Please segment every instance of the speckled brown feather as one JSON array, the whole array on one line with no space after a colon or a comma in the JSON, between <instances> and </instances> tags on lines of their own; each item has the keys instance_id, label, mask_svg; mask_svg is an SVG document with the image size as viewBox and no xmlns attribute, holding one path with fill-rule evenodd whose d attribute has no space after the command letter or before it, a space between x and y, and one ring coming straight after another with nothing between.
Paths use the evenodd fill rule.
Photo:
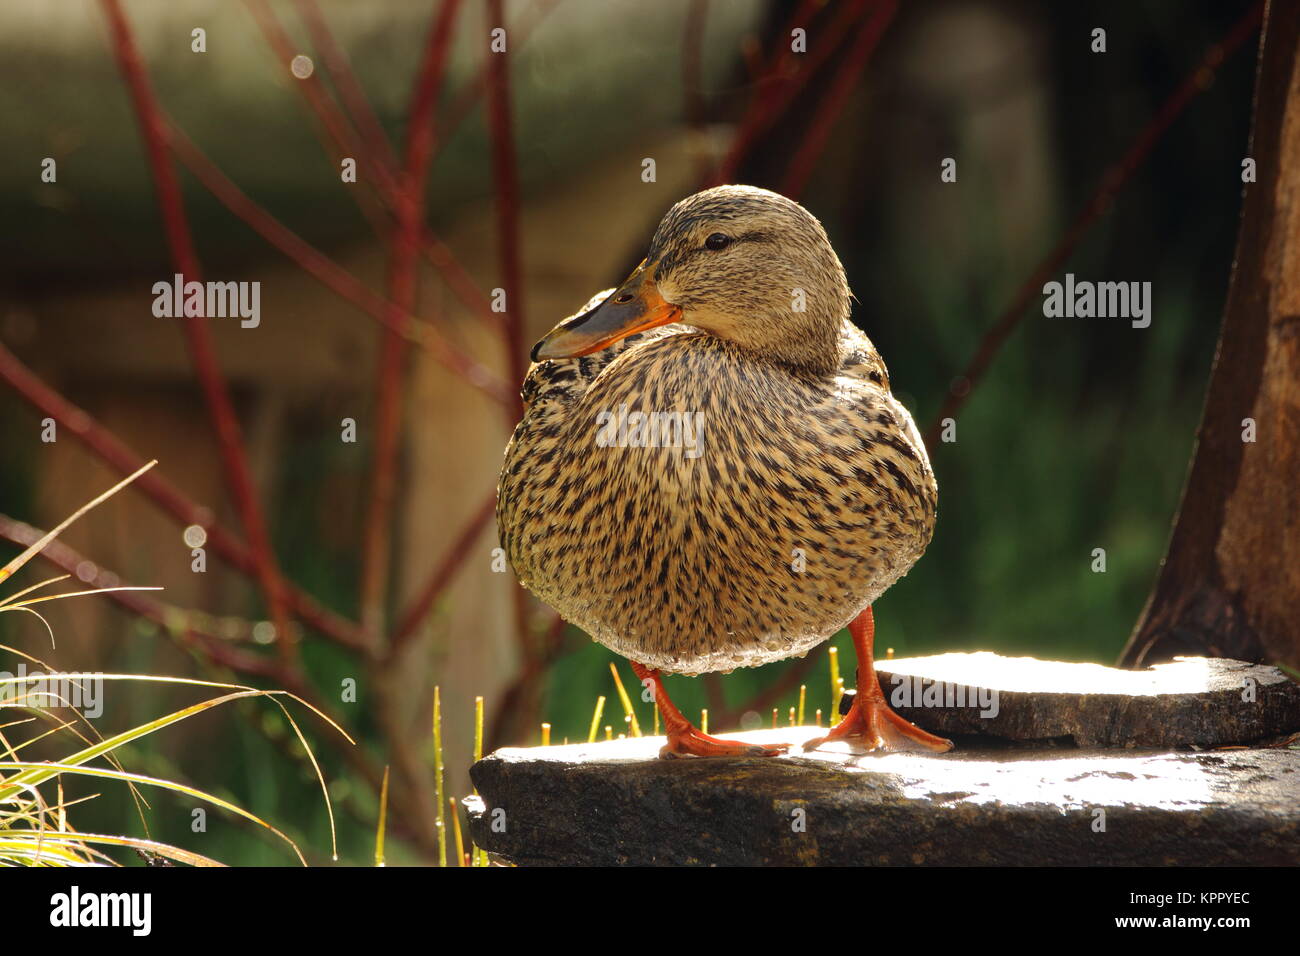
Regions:
<instances>
[{"instance_id":1,"label":"speckled brown feather","mask_svg":"<svg viewBox=\"0 0 1300 956\"><path fill-rule=\"evenodd\" d=\"M501 543L522 584L613 651L651 667L690 675L798 656L836 632L912 567L931 539L938 489L922 443L907 411L891 396L885 366L870 341L847 320L847 287L819 224L793 203L776 196L812 221L832 262L797 263L810 277L809 288L835 326L830 359L754 349L755 325L730 338L738 316L717 322L721 332L678 324L629 337L593 355L533 364L522 389L527 409L506 450L497 513ZM646 412L703 412L699 458L680 447L600 447L598 415L621 407ZM651 246L669 290L681 300L689 278L669 268L676 235L688 248L700 238L690 230L718 228L717 202L679 209L713 190L688 199L667 216ZM794 220L789 243L779 227L762 221L774 251L795 260L818 243L797 231L808 227ZM737 256L731 260L739 277L754 264ZM716 296L698 315L719 314ZM738 197L742 207L763 191L753 190Z\"/></svg>"}]
</instances>

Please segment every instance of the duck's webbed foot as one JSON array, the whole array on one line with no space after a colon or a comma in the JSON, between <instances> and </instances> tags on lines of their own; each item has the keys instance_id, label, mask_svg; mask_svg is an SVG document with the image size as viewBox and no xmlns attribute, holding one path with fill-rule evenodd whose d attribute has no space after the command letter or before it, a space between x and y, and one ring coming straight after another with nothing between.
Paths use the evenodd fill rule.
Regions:
<instances>
[{"instance_id":1,"label":"duck's webbed foot","mask_svg":"<svg viewBox=\"0 0 1300 956\"><path fill-rule=\"evenodd\" d=\"M684 727L668 729L667 742L659 753L660 759L671 759L689 755L703 757L730 756L753 756L766 757L777 756L787 751L791 745L785 743L762 745L736 740L727 740L705 734L686 722Z\"/></svg>"},{"instance_id":2,"label":"duck's webbed foot","mask_svg":"<svg viewBox=\"0 0 1300 956\"><path fill-rule=\"evenodd\" d=\"M640 680L651 683L661 715L664 719L667 741L658 754L662 760L685 756L710 757L726 756L735 757L771 757L780 755L789 749L789 744L768 744L762 745L713 737L697 729L681 713L669 698L658 671L631 660L631 665Z\"/></svg>"},{"instance_id":3,"label":"duck's webbed foot","mask_svg":"<svg viewBox=\"0 0 1300 956\"><path fill-rule=\"evenodd\" d=\"M869 605L848 625L858 657L858 689L848 714L826 735L806 742L803 746L804 751L812 750L830 741L844 740L868 750L927 752L940 753L953 749L952 742L921 729L894 712L885 700L873 665L874 618Z\"/></svg>"},{"instance_id":4,"label":"duck's webbed foot","mask_svg":"<svg viewBox=\"0 0 1300 956\"><path fill-rule=\"evenodd\" d=\"M830 741L843 740L867 750L926 752L942 753L952 749L952 742L921 729L895 713L884 700L877 685L875 699L863 691L857 693L848 714L825 736L808 741L802 746L805 751L813 750ZM873 670L871 680L875 680Z\"/></svg>"}]
</instances>

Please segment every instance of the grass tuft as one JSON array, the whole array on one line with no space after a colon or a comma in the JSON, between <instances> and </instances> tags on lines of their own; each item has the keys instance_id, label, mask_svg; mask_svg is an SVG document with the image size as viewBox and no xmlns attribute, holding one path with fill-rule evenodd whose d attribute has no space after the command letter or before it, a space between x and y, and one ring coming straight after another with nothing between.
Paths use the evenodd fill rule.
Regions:
<instances>
[{"instance_id":1,"label":"grass tuft","mask_svg":"<svg viewBox=\"0 0 1300 956\"><path fill-rule=\"evenodd\" d=\"M384 774L382 779L377 827L376 831L375 862L376 867L385 867L385 840L386 820L388 801L389 775L389 766L385 765Z\"/></svg>"},{"instance_id":2,"label":"grass tuft","mask_svg":"<svg viewBox=\"0 0 1300 956\"><path fill-rule=\"evenodd\" d=\"M638 721L629 696L622 682L615 663L610 661L610 670L615 682L617 693L623 706L632 737L642 737Z\"/></svg>"},{"instance_id":3,"label":"grass tuft","mask_svg":"<svg viewBox=\"0 0 1300 956\"><path fill-rule=\"evenodd\" d=\"M596 737L600 724L606 700L605 696L601 695L597 699L593 715L590 726L587 742L591 743L596 741Z\"/></svg>"},{"instance_id":4,"label":"grass tuft","mask_svg":"<svg viewBox=\"0 0 1300 956\"><path fill-rule=\"evenodd\" d=\"M333 810L322 772L298 726L279 697L287 697L309 709L352 742L340 726L307 702L288 692L206 680L135 674L61 673L29 654L0 644L0 649L38 664L45 672L0 679L0 715L20 715L17 720L0 720L0 865L57 866L117 865L100 847L131 848L148 857L161 857L195 866L221 865L206 856L150 839L144 812L148 807L140 788L167 790L211 805L252 822L286 842L303 866L307 862L296 843L276 827L232 802L187 784L125 771L114 754L132 742L231 701L264 696L279 707L311 761L324 796L330 822L332 849L337 854ZM141 682L209 688L224 692L105 738L83 714L66 720L54 712L73 703L48 690L28 690L26 685L57 674L60 684L79 691L89 682ZM69 802L64 794L65 777L85 777L125 784L142 816L146 838L78 832L69 820L68 808L99 797L99 793ZM0 569L0 582L13 576L75 520L122 489L157 463L152 461L82 507ZM53 630L31 604L121 590L158 590L154 588L115 587L30 597L34 592L65 579L67 575L46 579L0 600L0 611L24 611L39 617L53 641ZM20 752L39 742L69 736L81 743L59 760L39 762L22 759ZM15 740L12 729L37 730L40 720L52 727ZM111 765L106 767L92 764L101 758ZM47 797L47 789L54 789L53 803Z\"/></svg>"},{"instance_id":5,"label":"grass tuft","mask_svg":"<svg viewBox=\"0 0 1300 956\"><path fill-rule=\"evenodd\" d=\"M443 807L444 795L444 770L441 717L440 686L435 686L433 706L433 728L435 767L435 785L436 793L439 865L443 867L447 866L447 846L446 823Z\"/></svg>"}]
</instances>

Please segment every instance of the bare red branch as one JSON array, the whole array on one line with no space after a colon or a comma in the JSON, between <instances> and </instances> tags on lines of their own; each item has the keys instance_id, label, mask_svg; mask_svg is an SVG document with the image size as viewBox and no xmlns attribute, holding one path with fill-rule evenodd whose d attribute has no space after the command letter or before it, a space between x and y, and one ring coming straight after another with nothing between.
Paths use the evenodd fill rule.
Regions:
<instances>
[{"instance_id":1,"label":"bare red branch","mask_svg":"<svg viewBox=\"0 0 1300 956\"><path fill-rule=\"evenodd\" d=\"M304 95L332 145L335 159L369 145L370 138L379 137L387 145L372 109L362 93L343 52L338 48L312 0L295 0L318 48L326 51L328 67L359 126L370 131L364 144L350 130L347 120L318 84L304 86ZM504 326L504 320L491 310L488 300L449 248L424 225L420 246L429 262L440 272L450 288L467 307L494 326ZM449 110L444 134L432 143L426 162L432 162L447 139L469 113L485 87L485 69L462 92ZM285 62L292 57L294 48L288 36L263 0L246 0L274 52ZM390 164L385 164L373 184L384 206L396 219L401 201L399 184ZM535 4L528 16L512 29L512 42L518 47L560 0ZM387 238L386 230L379 229L381 237Z\"/></svg>"},{"instance_id":2,"label":"bare red branch","mask_svg":"<svg viewBox=\"0 0 1300 956\"><path fill-rule=\"evenodd\" d=\"M389 317L398 322L414 310L417 291L419 242L424 209L428 164L434 138L434 111L445 73L448 51L460 0L443 0L431 27L423 60L409 105L406 146L397 207L397 221L389 267L389 298L394 307ZM384 336L378 371L376 408L374 418L374 463L368 512L364 530L361 602L363 627L376 633L382 628L389 566L393 508L396 492L396 466L404 379L405 338L391 329Z\"/></svg>"},{"instance_id":3,"label":"bare red branch","mask_svg":"<svg viewBox=\"0 0 1300 956\"><path fill-rule=\"evenodd\" d=\"M427 350L435 360L498 402L510 403L512 391L497 375L445 339L431 322L417 321L412 313L402 311L390 300L372 291L350 273L297 235L240 190L170 120L166 120L165 129L169 144L181 161L218 200L273 246L332 291L360 308L377 321Z\"/></svg>"},{"instance_id":4,"label":"bare red branch","mask_svg":"<svg viewBox=\"0 0 1300 956\"><path fill-rule=\"evenodd\" d=\"M413 636L439 597L444 593L457 571L467 564L466 556L470 548L495 514L496 495L494 491L473 514L448 548L443 558L434 571L429 580L402 616L392 638L391 653L395 655Z\"/></svg>"},{"instance_id":5,"label":"bare red branch","mask_svg":"<svg viewBox=\"0 0 1300 956\"><path fill-rule=\"evenodd\" d=\"M146 459L131 450L89 414L64 398L43 382L8 349L0 344L0 377L31 405L57 422L62 430L80 441L94 454L120 475L132 474L145 464ZM209 545L218 555L244 574L256 575L256 563L246 544L216 523L212 511L193 502L162 476L162 468L156 468L140 476L132 486L184 526L197 525L206 531ZM344 646L360 649L364 647L361 633L354 624L321 607L310 596L288 585L287 596L294 613L305 623Z\"/></svg>"},{"instance_id":6,"label":"bare red branch","mask_svg":"<svg viewBox=\"0 0 1300 956\"><path fill-rule=\"evenodd\" d=\"M787 666L776 682L737 707L719 710L716 718L718 728L725 728L734 726L745 712L752 711L763 714L771 707L775 705L787 694L803 683L816 664L824 658L828 644L823 643L811 651L804 657Z\"/></svg>"},{"instance_id":7,"label":"bare red branch","mask_svg":"<svg viewBox=\"0 0 1300 956\"><path fill-rule=\"evenodd\" d=\"M484 65L456 96L448 108L443 140L444 144L460 124L473 110L479 98L486 90L489 65ZM510 44L515 53L523 49L529 37L546 16L559 5L560 0L536 0L510 29Z\"/></svg>"},{"instance_id":8,"label":"bare red branch","mask_svg":"<svg viewBox=\"0 0 1300 956\"><path fill-rule=\"evenodd\" d=\"M510 382L522 383L525 374L524 341L525 324L519 241L519 200L516 155L511 111L510 78L508 60L510 53L491 53L487 52L487 110L490 135L501 275L507 302L507 364ZM505 27L502 0L489 0L487 8L490 26ZM510 426L523 410L517 394L510 410Z\"/></svg>"},{"instance_id":9,"label":"bare red branch","mask_svg":"<svg viewBox=\"0 0 1300 956\"><path fill-rule=\"evenodd\" d=\"M294 0L300 20L306 25L314 47L321 59L325 70L350 116L368 155L375 157L375 162L389 170L397 169L397 161L387 138L369 101L364 94L346 53L337 43L315 0Z\"/></svg>"},{"instance_id":10,"label":"bare red branch","mask_svg":"<svg viewBox=\"0 0 1300 956\"><path fill-rule=\"evenodd\" d=\"M184 326L193 362L217 437L225 476L256 563L257 575L280 639L276 642L283 659L290 660L296 652L295 643L288 638L288 620L281 578L262 513L255 494L237 417L223 376L217 362L210 331L203 316L185 317ZM163 122L146 73L118 0L102 0L110 27L116 59L129 89L143 136L163 218L165 234L174 267L188 281L199 281L201 273L190 235L179 184L167 150Z\"/></svg>"},{"instance_id":11,"label":"bare red branch","mask_svg":"<svg viewBox=\"0 0 1300 956\"><path fill-rule=\"evenodd\" d=\"M519 240L519 200L517 164L512 113L509 64L509 45L506 52L487 52L486 74L487 116L490 139L501 274L507 302L505 342L510 381L522 382L525 374L525 322ZM516 637L525 661L525 671L536 666L537 657L530 645L528 622L528 597L522 588L515 588L512 594ZM492 28L506 26L502 0L488 0L488 22ZM523 410L521 397L517 397L507 412L507 424L512 427Z\"/></svg>"},{"instance_id":12,"label":"bare red branch","mask_svg":"<svg viewBox=\"0 0 1300 956\"><path fill-rule=\"evenodd\" d=\"M204 656L211 664L249 675L273 677L282 673L282 665L274 658L242 650L220 637L196 626L188 613L180 612L140 591L108 591L103 596L126 609L157 624L184 646ZM96 588L114 587L118 580L97 566L94 574L88 578L80 577L91 564L82 555L61 541L55 540L46 545L39 555L68 574L78 575L78 582ZM0 537L25 547L39 540L43 532L27 524L0 514Z\"/></svg>"},{"instance_id":13,"label":"bare red branch","mask_svg":"<svg viewBox=\"0 0 1300 956\"><path fill-rule=\"evenodd\" d=\"M372 183L387 196L394 196L399 190L392 171L359 136L340 107L328 94L319 76L314 74L295 84L333 146L334 158L349 157L358 159L358 165L371 174L365 180ZM276 58L286 71L296 52L293 42L265 0L245 0L245 4L265 37Z\"/></svg>"},{"instance_id":14,"label":"bare red branch","mask_svg":"<svg viewBox=\"0 0 1300 956\"><path fill-rule=\"evenodd\" d=\"M801 195L818 159L824 151L832 130L878 43L897 12L897 0L881 0L869 18L860 26L852 46L840 65L827 93L823 96L783 180L781 191L792 198L797 198Z\"/></svg>"},{"instance_id":15,"label":"bare red branch","mask_svg":"<svg viewBox=\"0 0 1300 956\"><path fill-rule=\"evenodd\" d=\"M687 125L695 137L701 136L704 127L705 111L702 91L703 53L703 42L708 9L708 0L690 0L685 18L682 39L682 61L683 111ZM707 167L700 170L700 179L708 173Z\"/></svg>"},{"instance_id":16,"label":"bare red branch","mask_svg":"<svg viewBox=\"0 0 1300 956\"><path fill-rule=\"evenodd\" d=\"M507 731L520 732L524 726L532 725L531 717L535 712L542 687L544 670L561 657L564 650L565 621L557 614L553 614L547 627L541 636L540 646L529 651L524 657L520 670L513 681L499 695L498 703L492 717L487 737L489 749L494 749L507 741ZM524 593L522 588L517 588L518 593Z\"/></svg>"},{"instance_id":17,"label":"bare red branch","mask_svg":"<svg viewBox=\"0 0 1300 956\"><path fill-rule=\"evenodd\" d=\"M816 0L801 0L782 32L777 46L770 55L762 78L757 85L730 147L709 185L733 183L741 164L763 134L785 111L803 86L837 47L834 42L814 44L812 54L795 54L791 47L791 34L795 28L805 28L821 4ZM841 5L837 17L826 32L828 36L837 37L845 31L849 23L864 10L866 0L852 0Z\"/></svg>"}]
</instances>

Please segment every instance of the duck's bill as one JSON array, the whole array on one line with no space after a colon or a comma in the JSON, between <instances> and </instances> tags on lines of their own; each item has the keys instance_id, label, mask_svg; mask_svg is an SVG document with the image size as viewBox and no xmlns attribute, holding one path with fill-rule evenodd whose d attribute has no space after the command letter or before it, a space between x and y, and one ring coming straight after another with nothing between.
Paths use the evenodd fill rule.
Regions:
<instances>
[{"instance_id":1,"label":"duck's bill","mask_svg":"<svg viewBox=\"0 0 1300 956\"><path fill-rule=\"evenodd\" d=\"M533 361L584 356L603 349L630 335L681 320L681 309L664 301L655 282L653 268L643 262L624 283L595 308L565 320L534 346L531 355Z\"/></svg>"}]
</instances>

